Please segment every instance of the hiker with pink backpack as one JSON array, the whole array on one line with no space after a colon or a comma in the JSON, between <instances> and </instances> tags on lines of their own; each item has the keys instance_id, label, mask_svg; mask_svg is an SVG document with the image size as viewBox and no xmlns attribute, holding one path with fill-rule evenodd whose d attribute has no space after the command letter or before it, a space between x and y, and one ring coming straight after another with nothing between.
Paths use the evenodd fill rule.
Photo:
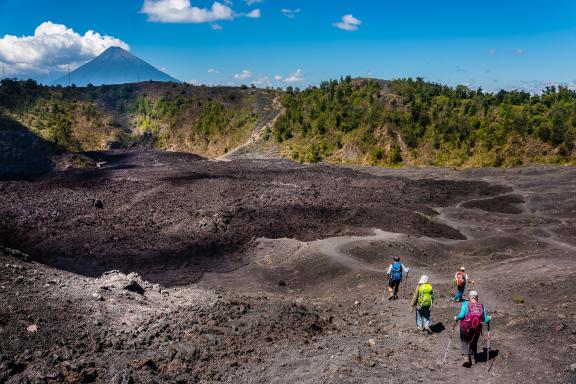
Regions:
<instances>
[{"instance_id":1,"label":"hiker with pink backpack","mask_svg":"<svg viewBox=\"0 0 576 384\"><path fill-rule=\"evenodd\" d=\"M469 294L469 301L465 301L462 303L460 313L453 318L456 321L460 320L460 336L462 353L465 359L464 366L471 367L472 363L471 357L473 353L475 362L477 362L477 346L482 330L482 323L486 323L489 327L490 318L487 314L484 306L478 300L478 293L472 290Z\"/></svg>"}]
</instances>

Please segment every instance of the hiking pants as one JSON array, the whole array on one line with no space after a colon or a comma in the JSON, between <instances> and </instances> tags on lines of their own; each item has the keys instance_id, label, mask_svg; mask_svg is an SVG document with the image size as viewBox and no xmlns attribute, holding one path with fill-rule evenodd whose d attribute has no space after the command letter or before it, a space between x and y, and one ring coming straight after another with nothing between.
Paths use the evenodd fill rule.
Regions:
<instances>
[{"instance_id":1,"label":"hiking pants","mask_svg":"<svg viewBox=\"0 0 576 384\"><path fill-rule=\"evenodd\" d=\"M458 302L462 301L462 298L464 294L465 290L465 284L461 287L457 287L458 289L458 291L454 297L454 301Z\"/></svg>"},{"instance_id":2,"label":"hiking pants","mask_svg":"<svg viewBox=\"0 0 576 384\"><path fill-rule=\"evenodd\" d=\"M481 325L475 330L470 330L467 334L464 330L460 329L460 333L461 349L463 355L467 355L472 354L476 355L477 351L477 346L482 329Z\"/></svg>"},{"instance_id":3,"label":"hiking pants","mask_svg":"<svg viewBox=\"0 0 576 384\"><path fill-rule=\"evenodd\" d=\"M423 328L427 326L431 326L431 319L430 321L431 312L430 308L422 308L418 309L417 307L416 312L416 324L418 328L418 329L422 330Z\"/></svg>"},{"instance_id":4,"label":"hiking pants","mask_svg":"<svg viewBox=\"0 0 576 384\"><path fill-rule=\"evenodd\" d=\"M402 280L394 280L390 279L389 282L389 287L393 289L393 296L397 296L397 295L401 281Z\"/></svg>"}]
</instances>

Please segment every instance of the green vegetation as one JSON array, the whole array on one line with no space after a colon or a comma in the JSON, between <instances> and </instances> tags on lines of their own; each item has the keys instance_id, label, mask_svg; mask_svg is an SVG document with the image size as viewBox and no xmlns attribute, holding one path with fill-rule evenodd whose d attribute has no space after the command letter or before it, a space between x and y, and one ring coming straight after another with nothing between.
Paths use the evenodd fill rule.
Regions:
<instances>
[{"instance_id":1,"label":"green vegetation","mask_svg":"<svg viewBox=\"0 0 576 384\"><path fill-rule=\"evenodd\" d=\"M385 82L347 77L338 81L323 82L319 87L311 87L302 91L289 88L283 97L286 114L278 120L272 131L273 138L284 147L286 153L296 160L311 162L325 160L385 165L408 164L446 166L514 166L532 163L563 163L574 162L574 141L576 137L576 93L564 87L549 87L539 96L520 91L503 91L493 94L460 86L454 88L412 79Z\"/></svg>"},{"instance_id":2,"label":"green vegetation","mask_svg":"<svg viewBox=\"0 0 576 384\"><path fill-rule=\"evenodd\" d=\"M152 146L162 149L189 151L203 155L214 156L220 155L246 141L250 136L266 106L270 105L276 91L249 89L193 87L187 84L177 84L153 82L80 88L44 87L31 80L19 81L4 79L0 84L0 114L20 123L36 134L71 151L80 151L104 149L110 146Z\"/></svg>"},{"instance_id":3,"label":"green vegetation","mask_svg":"<svg viewBox=\"0 0 576 384\"><path fill-rule=\"evenodd\" d=\"M58 104L54 104L49 110L47 114L46 123L48 134L48 139L53 142L65 148L68 148L73 151L75 150L79 150L79 144L72 134L72 127L71 116L60 109Z\"/></svg>"},{"instance_id":4,"label":"green vegetation","mask_svg":"<svg viewBox=\"0 0 576 384\"><path fill-rule=\"evenodd\" d=\"M153 146L160 149L188 151L208 156L218 156L246 141L257 125L273 117L272 99L280 94L285 111L272 128L265 131L262 137L277 144L285 155L302 162L332 161L386 166L421 165L467 167L489 166L508 167L535 163L556 164L576 164L576 92L563 87L549 87L538 96L519 91L488 93L463 86L449 87L416 79L381 81L349 78L334 80L303 90L289 88L284 92L247 87L196 87L185 84L150 82L134 84L61 88L42 86L31 80L21 81L5 79L0 82L0 124L7 130L15 121L38 135L71 151L95 150L118 146Z\"/></svg>"},{"instance_id":5,"label":"green vegetation","mask_svg":"<svg viewBox=\"0 0 576 384\"><path fill-rule=\"evenodd\" d=\"M111 112L103 106L110 100L105 98L98 99L97 91L95 87L85 89L73 88L50 87L42 86L31 80L19 81L4 79L0 83L0 115L5 115L17 121L39 136L71 151L78 151L102 149L109 140L120 134L122 126L118 124L114 125Z\"/></svg>"},{"instance_id":6,"label":"green vegetation","mask_svg":"<svg viewBox=\"0 0 576 384\"><path fill-rule=\"evenodd\" d=\"M176 96L169 94L163 95L156 99L141 94L129 109L132 125L142 133L147 132L157 136L156 146L163 149L174 148L193 151L203 154L216 155L224 153L230 148L238 145L248 137L255 126L258 119L256 115L249 111L248 106L241 106L242 100L235 95L228 98L235 100L236 104L228 104L223 100L217 101L211 98L183 95Z\"/></svg>"}]
</instances>

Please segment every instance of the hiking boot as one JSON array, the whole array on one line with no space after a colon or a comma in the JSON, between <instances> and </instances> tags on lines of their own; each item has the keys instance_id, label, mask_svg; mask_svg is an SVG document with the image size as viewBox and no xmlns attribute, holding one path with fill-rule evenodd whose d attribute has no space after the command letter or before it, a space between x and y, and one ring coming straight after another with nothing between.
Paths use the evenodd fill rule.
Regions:
<instances>
[{"instance_id":1,"label":"hiking boot","mask_svg":"<svg viewBox=\"0 0 576 384\"><path fill-rule=\"evenodd\" d=\"M471 355L466 355L465 354L464 359L463 367L468 368L470 368L472 365L471 359Z\"/></svg>"},{"instance_id":2,"label":"hiking boot","mask_svg":"<svg viewBox=\"0 0 576 384\"><path fill-rule=\"evenodd\" d=\"M390 296L389 296L388 300L393 300L394 298L394 296L392 295Z\"/></svg>"},{"instance_id":3,"label":"hiking boot","mask_svg":"<svg viewBox=\"0 0 576 384\"><path fill-rule=\"evenodd\" d=\"M432 331L429 325L425 325L424 330L425 330L429 333L430 333L431 335Z\"/></svg>"}]
</instances>

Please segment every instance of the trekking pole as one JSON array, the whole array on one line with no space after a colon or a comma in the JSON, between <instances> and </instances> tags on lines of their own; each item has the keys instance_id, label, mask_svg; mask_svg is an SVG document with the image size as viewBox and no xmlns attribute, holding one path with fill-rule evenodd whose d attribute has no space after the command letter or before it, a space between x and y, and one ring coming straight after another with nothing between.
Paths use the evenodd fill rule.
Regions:
<instances>
[{"instance_id":1,"label":"trekking pole","mask_svg":"<svg viewBox=\"0 0 576 384\"><path fill-rule=\"evenodd\" d=\"M488 364L490 357L490 323L488 323L487 326L487 355L486 360L487 364ZM490 368L490 366L488 366L488 371Z\"/></svg>"},{"instance_id":2,"label":"trekking pole","mask_svg":"<svg viewBox=\"0 0 576 384\"><path fill-rule=\"evenodd\" d=\"M457 323L457 321L455 321L454 320L453 325L449 338L443 361L443 363L445 363L447 358L448 353L451 343L455 327Z\"/></svg>"},{"instance_id":3,"label":"trekking pole","mask_svg":"<svg viewBox=\"0 0 576 384\"><path fill-rule=\"evenodd\" d=\"M407 283L409 275L409 270L406 275L404 290L404 299L406 299L406 295Z\"/></svg>"},{"instance_id":4,"label":"trekking pole","mask_svg":"<svg viewBox=\"0 0 576 384\"><path fill-rule=\"evenodd\" d=\"M489 372L490 372L492 368L497 357L496 355L494 359L493 358L489 366L488 371Z\"/></svg>"}]
</instances>

